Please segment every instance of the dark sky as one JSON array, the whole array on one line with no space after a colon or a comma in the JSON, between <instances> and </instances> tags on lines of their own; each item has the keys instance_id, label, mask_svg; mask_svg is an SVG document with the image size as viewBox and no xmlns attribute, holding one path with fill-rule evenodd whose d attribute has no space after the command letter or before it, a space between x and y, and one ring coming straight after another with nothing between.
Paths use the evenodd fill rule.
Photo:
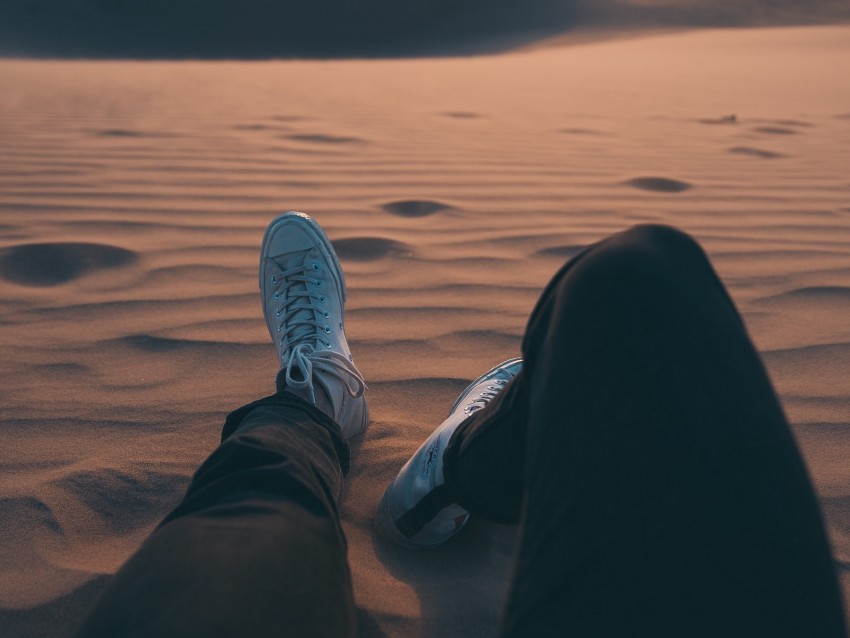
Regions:
<instances>
[{"instance_id":1,"label":"dark sky","mask_svg":"<svg viewBox=\"0 0 850 638\"><path fill-rule=\"evenodd\" d=\"M850 18L850 0L9 0L0 0L0 55L38 57L151 58L193 58L358 57L460 54L497 50L537 38L566 31L578 24L593 23L609 26L787 24L821 22Z\"/></svg>"}]
</instances>

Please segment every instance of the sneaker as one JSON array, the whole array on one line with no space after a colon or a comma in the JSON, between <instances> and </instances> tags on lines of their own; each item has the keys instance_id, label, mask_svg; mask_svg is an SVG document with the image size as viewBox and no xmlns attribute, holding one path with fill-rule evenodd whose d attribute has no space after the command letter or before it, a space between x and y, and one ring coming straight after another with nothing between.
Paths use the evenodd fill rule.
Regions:
<instances>
[{"instance_id":1,"label":"sneaker","mask_svg":"<svg viewBox=\"0 0 850 638\"><path fill-rule=\"evenodd\" d=\"M522 358L512 358L498 365L471 383L460 395L450 411L448 417L419 448L403 467L395 479L387 488L376 512L376 525L383 535L402 545L415 548L431 548L441 545L464 527L469 517L469 512L453 501L445 485L443 470L443 454L455 430L473 414L487 405L521 370Z\"/></svg>"},{"instance_id":2,"label":"sneaker","mask_svg":"<svg viewBox=\"0 0 850 638\"><path fill-rule=\"evenodd\" d=\"M305 214L289 211L271 222L263 238L259 271L259 282L266 324L278 351L280 366L277 389L288 391L317 406L340 426L344 437L350 438L362 432L368 423L368 411L364 395L366 387L363 377L355 366L345 335L343 317L345 298L345 284L339 260L329 240L317 222Z\"/></svg>"}]
</instances>

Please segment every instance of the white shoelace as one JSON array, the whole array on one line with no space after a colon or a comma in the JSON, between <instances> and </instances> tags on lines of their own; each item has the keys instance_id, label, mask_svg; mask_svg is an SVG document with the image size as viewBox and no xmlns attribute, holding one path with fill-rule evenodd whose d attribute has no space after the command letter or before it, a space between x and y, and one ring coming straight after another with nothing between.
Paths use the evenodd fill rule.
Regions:
<instances>
[{"instance_id":1,"label":"white shoelace","mask_svg":"<svg viewBox=\"0 0 850 638\"><path fill-rule=\"evenodd\" d=\"M317 319L317 315L329 318L329 313L317 305L316 301L325 302L325 297L321 293L311 291L311 287L318 288L323 282L307 274L318 268L306 264L283 270L272 260L279 273L271 276L272 285L281 284L274 290L273 299L283 301L274 314L280 319L276 331L281 334L281 365L285 370L285 384L293 388L308 389L311 400L315 405L314 372L324 372L340 380L348 393L355 398L362 396L366 388L365 380L352 362L344 355L332 350L317 350L313 344L320 340L319 329L330 335L331 325L322 325ZM327 346L331 345L329 341L321 339Z\"/></svg>"},{"instance_id":2,"label":"white shoelace","mask_svg":"<svg viewBox=\"0 0 850 638\"><path fill-rule=\"evenodd\" d=\"M499 379L492 379L489 385L470 403L464 409L464 414L469 415L484 408L488 403L494 399L508 382L507 380Z\"/></svg>"}]
</instances>

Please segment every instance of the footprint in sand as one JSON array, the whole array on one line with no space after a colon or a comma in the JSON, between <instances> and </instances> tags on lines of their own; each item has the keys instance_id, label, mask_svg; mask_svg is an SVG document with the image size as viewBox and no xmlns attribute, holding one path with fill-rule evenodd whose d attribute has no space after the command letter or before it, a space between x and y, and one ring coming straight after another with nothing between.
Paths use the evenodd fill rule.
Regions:
<instances>
[{"instance_id":1,"label":"footprint in sand","mask_svg":"<svg viewBox=\"0 0 850 638\"><path fill-rule=\"evenodd\" d=\"M389 239L377 237L355 237L332 241L334 248L340 258L344 260L357 261L373 261L390 256L412 256L412 250L407 244Z\"/></svg>"},{"instance_id":2,"label":"footprint in sand","mask_svg":"<svg viewBox=\"0 0 850 638\"><path fill-rule=\"evenodd\" d=\"M233 130L244 131L253 131L286 130L290 127L280 125L254 124L237 124L233 126Z\"/></svg>"},{"instance_id":3,"label":"footprint in sand","mask_svg":"<svg viewBox=\"0 0 850 638\"><path fill-rule=\"evenodd\" d=\"M734 114L730 114L728 115L722 116L715 118L706 118L698 119L697 122L708 125L734 125L738 123L738 117Z\"/></svg>"},{"instance_id":4,"label":"footprint in sand","mask_svg":"<svg viewBox=\"0 0 850 638\"><path fill-rule=\"evenodd\" d=\"M606 135L606 133L599 131L591 129L581 128L563 128L557 130L558 133L572 135L600 136Z\"/></svg>"},{"instance_id":5,"label":"footprint in sand","mask_svg":"<svg viewBox=\"0 0 850 638\"><path fill-rule=\"evenodd\" d=\"M101 467L73 470L54 480L53 485L72 502L80 502L83 506L83 511L90 512L103 526L104 531L120 536L137 531L136 525L156 522L159 512L166 511L185 489L188 480L181 474L164 468L160 471L141 464L128 464L123 468ZM129 517L128 512L135 514Z\"/></svg>"},{"instance_id":6,"label":"footprint in sand","mask_svg":"<svg viewBox=\"0 0 850 638\"><path fill-rule=\"evenodd\" d=\"M334 145L341 144L356 144L363 143L363 140L355 137L345 136L338 136L322 134L295 134L286 136L289 139L297 141L320 144L330 144Z\"/></svg>"},{"instance_id":7,"label":"footprint in sand","mask_svg":"<svg viewBox=\"0 0 850 638\"><path fill-rule=\"evenodd\" d=\"M778 119L776 120L765 120L768 124L775 125L782 127L814 128L813 124L805 121L793 119Z\"/></svg>"},{"instance_id":8,"label":"footprint in sand","mask_svg":"<svg viewBox=\"0 0 850 638\"><path fill-rule=\"evenodd\" d=\"M639 177L624 182L625 185L644 190L657 192L674 193L678 193L693 188L691 184L678 180L660 177Z\"/></svg>"},{"instance_id":9,"label":"footprint in sand","mask_svg":"<svg viewBox=\"0 0 850 638\"><path fill-rule=\"evenodd\" d=\"M785 157L783 154L758 148L740 146L728 149L728 153L745 155L757 157L765 159L773 159Z\"/></svg>"},{"instance_id":10,"label":"footprint in sand","mask_svg":"<svg viewBox=\"0 0 850 638\"><path fill-rule=\"evenodd\" d=\"M484 116L477 113L472 112L458 111L448 111L440 114L446 117L457 119L478 119Z\"/></svg>"},{"instance_id":11,"label":"footprint in sand","mask_svg":"<svg viewBox=\"0 0 850 638\"><path fill-rule=\"evenodd\" d=\"M772 135L794 135L799 132L790 128L777 126L763 126L752 129L755 132Z\"/></svg>"},{"instance_id":12,"label":"footprint in sand","mask_svg":"<svg viewBox=\"0 0 850 638\"><path fill-rule=\"evenodd\" d=\"M133 130L134 129L104 129L102 130L97 130L92 132L94 136L103 137L132 138L140 138L144 137L151 138L163 138L176 137L172 134L160 132Z\"/></svg>"},{"instance_id":13,"label":"footprint in sand","mask_svg":"<svg viewBox=\"0 0 850 638\"><path fill-rule=\"evenodd\" d=\"M401 200L387 203L382 206L385 211L398 216L411 218L428 216L441 211L448 210L452 207L437 201L427 200Z\"/></svg>"},{"instance_id":14,"label":"footprint in sand","mask_svg":"<svg viewBox=\"0 0 850 638\"><path fill-rule=\"evenodd\" d=\"M93 271L119 267L131 264L137 260L137 253L116 246L87 243L43 243L13 246L0 251L0 275L8 281L25 286L46 287L60 285Z\"/></svg>"}]
</instances>

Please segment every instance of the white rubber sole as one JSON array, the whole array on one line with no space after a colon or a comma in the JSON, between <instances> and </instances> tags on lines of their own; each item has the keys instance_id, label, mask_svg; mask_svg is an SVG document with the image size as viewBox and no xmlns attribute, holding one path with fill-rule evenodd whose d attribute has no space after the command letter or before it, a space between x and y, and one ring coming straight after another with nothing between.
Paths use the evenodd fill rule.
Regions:
<instances>
[{"instance_id":1,"label":"white rubber sole","mask_svg":"<svg viewBox=\"0 0 850 638\"><path fill-rule=\"evenodd\" d=\"M396 482L395 477L385 491L376 509L374 520L375 527L379 534L390 541L408 548L421 549L431 549L441 546L460 530L435 543L425 543L415 541L401 533L396 524L389 505L390 493ZM522 363L522 357L516 357L505 361L489 370L473 381L460 393L457 400L449 411L450 416L468 396L471 391L482 382L489 378L495 377L499 372L514 365Z\"/></svg>"}]
</instances>

